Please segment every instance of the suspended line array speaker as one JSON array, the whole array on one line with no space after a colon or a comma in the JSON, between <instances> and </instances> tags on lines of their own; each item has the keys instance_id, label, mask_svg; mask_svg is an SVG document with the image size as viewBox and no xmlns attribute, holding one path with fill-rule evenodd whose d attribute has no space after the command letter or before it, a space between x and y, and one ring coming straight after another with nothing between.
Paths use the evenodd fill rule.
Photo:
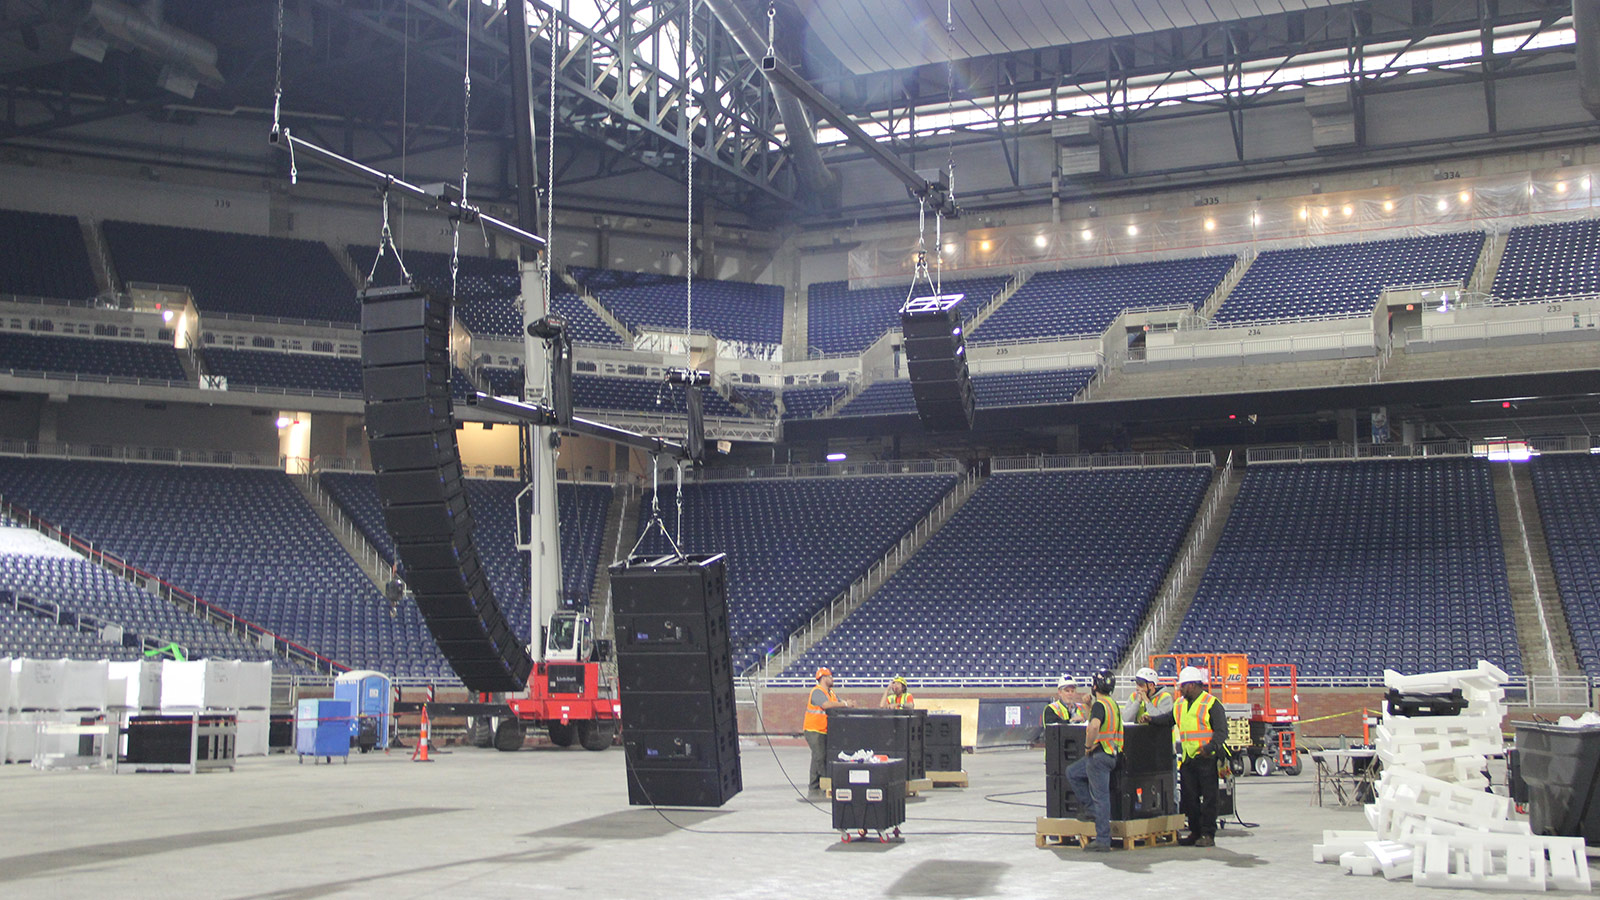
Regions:
<instances>
[{"instance_id":1,"label":"suspended line array speaker","mask_svg":"<svg viewBox=\"0 0 1600 900\"><path fill-rule=\"evenodd\" d=\"M450 298L408 286L370 289L362 292L362 354L366 429L386 529L394 541L404 577L439 648L467 688L475 692L508 692L525 690L533 660L494 599L475 546L450 407Z\"/></svg>"},{"instance_id":2,"label":"suspended line array speaker","mask_svg":"<svg viewBox=\"0 0 1600 900\"><path fill-rule=\"evenodd\" d=\"M925 428L933 432L970 431L974 422L975 398L969 374L963 330L958 307L962 294L912 298L901 310L903 346L918 416Z\"/></svg>"},{"instance_id":3,"label":"suspended line array speaker","mask_svg":"<svg viewBox=\"0 0 1600 900\"><path fill-rule=\"evenodd\" d=\"M636 557L610 568L622 721L630 805L719 807L742 789L728 631L725 556L720 555L650 558Z\"/></svg>"}]
</instances>

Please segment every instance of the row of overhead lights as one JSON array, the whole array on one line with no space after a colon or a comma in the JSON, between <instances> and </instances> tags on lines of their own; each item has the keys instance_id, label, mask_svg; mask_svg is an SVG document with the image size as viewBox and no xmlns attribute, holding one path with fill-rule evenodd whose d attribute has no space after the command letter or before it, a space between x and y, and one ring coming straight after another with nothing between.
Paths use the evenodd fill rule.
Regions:
<instances>
[{"instance_id":1,"label":"row of overhead lights","mask_svg":"<svg viewBox=\"0 0 1600 900\"><path fill-rule=\"evenodd\" d=\"M990 253L994 247L991 239L978 240L977 248L980 253ZM1035 248L1046 249L1050 241L1048 235L1040 234L1034 237ZM1344 218L1352 217L1355 211L1354 204L1344 204L1338 209ZM1456 197L1462 205L1472 202L1472 192L1463 189ZM1449 199L1440 197L1435 203L1436 212L1446 212L1449 208ZM1085 228L1079 231L1080 240L1087 242L1093 240L1095 235L1092 229ZM1217 226L1216 219L1206 218L1202 224L1205 231L1214 231ZM1298 214L1302 221L1309 220L1312 214L1311 207L1301 207ZM1136 237L1140 232L1138 225L1130 224L1125 229L1127 237ZM944 255L954 255L958 249L958 244L948 243L943 246ZM1580 189L1587 191L1591 188L1591 176L1583 176L1579 182ZM1392 213L1396 204L1391 198L1382 202L1383 212ZM1318 218L1326 218L1332 214L1332 208L1324 206L1317 209ZM1555 184L1556 193L1565 194L1569 187L1565 180ZM1257 211L1250 214L1250 226L1259 226L1261 217ZM1529 185L1530 195L1536 191L1535 186Z\"/></svg>"}]
</instances>

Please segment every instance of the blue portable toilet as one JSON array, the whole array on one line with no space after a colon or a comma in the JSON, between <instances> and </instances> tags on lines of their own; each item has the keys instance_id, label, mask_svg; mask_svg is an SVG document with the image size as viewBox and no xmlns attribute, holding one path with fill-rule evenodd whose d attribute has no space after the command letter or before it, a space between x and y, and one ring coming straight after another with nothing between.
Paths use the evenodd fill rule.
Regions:
<instances>
[{"instance_id":1,"label":"blue portable toilet","mask_svg":"<svg viewBox=\"0 0 1600 900\"><path fill-rule=\"evenodd\" d=\"M332 756L343 757L348 761L350 743L349 724L351 717L351 705L348 701L336 699L303 699L298 702L296 718L296 752L302 764L305 756L324 757L331 763Z\"/></svg>"},{"instance_id":2,"label":"blue portable toilet","mask_svg":"<svg viewBox=\"0 0 1600 900\"><path fill-rule=\"evenodd\" d=\"M385 749L389 746L391 726L393 722L393 700L390 676L371 670L352 670L336 677L334 684L334 698L349 701L352 710L348 736L352 741L359 738L363 723L375 728L376 740L373 749Z\"/></svg>"}]
</instances>

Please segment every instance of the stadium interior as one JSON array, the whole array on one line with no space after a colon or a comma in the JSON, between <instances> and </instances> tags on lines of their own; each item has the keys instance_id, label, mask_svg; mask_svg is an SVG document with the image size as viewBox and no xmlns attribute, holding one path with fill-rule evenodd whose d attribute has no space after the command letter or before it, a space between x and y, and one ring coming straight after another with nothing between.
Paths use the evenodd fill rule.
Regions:
<instances>
[{"instance_id":1,"label":"stadium interior","mask_svg":"<svg viewBox=\"0 0 1600 900\"><path fill-rule=\"evenodd\" d=\"M1410 888L1312 866L1302 846L1323 829L1368 828L1357 811L1322 807L1321 777L1248 779L1214 856L1150 848L1099 861L1031 848L1037 748L971 754L972 789L916 803L894 853L837 845L800 787L802 713L819 667L865 706L902 675L921 699L1048 702L1061 675L1132 674L1158 655L1228 653L1297 667L1298 738L1306 748L1357 744L1386 674L1499 667L1514 720L1590 711L1600 670L1600 8L1588 0L1072 0L534 0L514 11L502 0L0 0L0 657L131 662L159 656L271 663L274 707L330 694L340 673L377 670L407 699L476 699L410 595L367 430L362 290L408 284L450 297L448 405L482 578L520 646L545 641L522 495L553 443L560 606L617 643L611 566L633 554L726 554L726 627L744 758L744 796L717 814L628 808L621 753L567 753L530 730L525 754L481 750L468 717L432 721L433 767L401 765L401 750L309 771L273 755L163 791L136 777L103 783L0 765L0 893L10 897L90 894L314 897L572 889L612 896L1040 896L1082 877L1107 890L1389 895ZM684 441L698 415L674 372L701 370L705 459L693 463L570 429L555 442L478 402L552 397L530 324L549 311L572 339L572 412L657 442ZM971 427L930 428L901 308L922 295L954 296ZM293 139L380 174L376 181L327 165ZM409 746L428 728L414 714L396 721ZM539 253L494 226L505 222L539 237Z\"/></svg>"}]
</instances>

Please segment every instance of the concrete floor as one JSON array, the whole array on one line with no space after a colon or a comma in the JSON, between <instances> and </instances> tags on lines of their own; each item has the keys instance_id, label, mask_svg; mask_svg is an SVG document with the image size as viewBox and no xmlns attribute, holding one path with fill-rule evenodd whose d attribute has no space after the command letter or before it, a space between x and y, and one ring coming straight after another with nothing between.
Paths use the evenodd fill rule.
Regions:
<instances>
[{"instance_id":1,"label":"concrete floor","mask_svg":"<svg viewBox=\"0 0 1600 900\"><path fill-rule=\"evenodd\" d=\"M745 790L721 811L656 811L626 806L622 751L528 750L513 754L457 748L424 766L396 755L354 756L347 765L301 765L287 755L245 760L237 771L197 776L38 771L18 765L0 767L0 897L232 898L417 897L921 897L1044 897L1093 888L1098 896L1371 898L1418 896L1411 884L1342 876L1336 867L1312 864L1309 849L1324 828L1365 828L1359 810L1316 808L1311 775L1244 779L1239 811L1259 829L1224 828L1215 849L1163 848L1092 856L1076 849L1036 849L1033 844L1035 808L985 801L985 794L1037 790L1002 800L1043 804L1041 753L1005 750L967 757L971 789L941 789L909 803L904 844L840 844L825 810L801 802L785 777L803 778L807 759L804 747L770 748L746 739L743 754Z\"/></svg>"}]
</instances>

